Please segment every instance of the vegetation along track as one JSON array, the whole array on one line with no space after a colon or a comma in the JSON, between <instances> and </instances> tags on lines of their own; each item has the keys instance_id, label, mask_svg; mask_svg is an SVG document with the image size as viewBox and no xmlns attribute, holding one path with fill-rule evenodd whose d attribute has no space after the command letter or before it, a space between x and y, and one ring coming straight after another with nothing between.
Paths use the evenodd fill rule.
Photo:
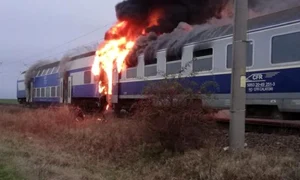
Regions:
<instances>
[{"instance_id":1,"label":"vegetation along track","mask_svg":"<svg viewBox=\"0 0 300 180\"><path fill-rule=\"evenodd\" d=\"M300 126L300 120L282 120L268 119L250 118L246 118L246 131L248 132L269 133L273 133L286 134L290 135L291 134L296 135L300 134L300 130L299 132ZM228 128L230 120L231 119L225 116L227 115L214 117L212 118L216 120L218 124L224 128ZM10 104L0 103L0 109L2 107L1 106L10 107L16 107L27 108L31 109L41 108L41 106L21 105L22 104ZM100 113L97 113L85 112L86 115L95 115Z\"/></svg>"}]
</instances>

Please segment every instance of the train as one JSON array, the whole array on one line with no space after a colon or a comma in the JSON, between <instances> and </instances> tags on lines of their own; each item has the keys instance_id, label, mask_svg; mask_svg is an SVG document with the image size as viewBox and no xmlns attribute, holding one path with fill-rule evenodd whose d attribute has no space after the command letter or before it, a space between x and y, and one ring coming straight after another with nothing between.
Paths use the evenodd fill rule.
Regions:
<instances>
[{"instance_id":1,"label":"train","mask_svg":"<svg viewBox=\"0 0 300 180\"><path fill-rule=\"evenodd\" d=\"M269 116L275 119L285 119L289 114L300 114L300 6L290 9L262 16L248 20L248 41L246 65L246 116ZM112 107L117 111L125 105L131 104L143 97L142 92L147 82L158 82L165 78L159 72L169 75L177 74L187 63L193 62L181 77L195 82L200 85L208 81L212 81L218 84L218 88L214 93L214 99L206 102L217 109L230 109L231 89L232 44L233 26L229 24L214 29L205 30L197 35L198 41L185 44L182 49L181 58L168 57L167 49L161 49L156 52L156 61L145 64L144 55L140 55L136 66L127 68L119 74L114 68L113 88L111 98ZM69 68L63 76L59 74L59 61L41 66L37 74L31 79L30 88L26 88L24 83L25 73L17 80L17 98L20 103L35 103L82 104L98 107L103 102L99 93L97 81L91 71L96 52L89 52L72 58L68 63ZM189 72L195 74L188 77Z\"/></svg>"}]
</instances>

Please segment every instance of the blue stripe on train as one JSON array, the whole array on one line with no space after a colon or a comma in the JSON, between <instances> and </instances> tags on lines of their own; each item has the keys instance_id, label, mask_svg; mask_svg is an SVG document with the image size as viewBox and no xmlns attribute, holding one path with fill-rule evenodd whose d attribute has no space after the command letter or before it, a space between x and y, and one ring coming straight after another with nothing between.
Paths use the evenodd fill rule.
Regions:
<instances>
[{"instance_id":1,"label":"blue stripe on train","mask_svg":"<svg viewBox=\"0 0 300 180\"><path fill-rule=\"evenodd\" d=\"M248 72L246 76L247 77L246 90L247 93L287 93L300 92L300 68L292 68L290 69L285 69L264 71ZM231 83L231 74L224 74L220 75L210 75L197 77L193 77L183 78L198 84L198 88L206 82L210 81L215 82L218 86L217 88L211 84L207 86L207 90L212 91L217 94L226 94L230 93L231 86L230 81ZM147 83L156 82L160 80L153 81L127 82L120 83L119 88L120 86L119 93L121 95L136 95L141 94L143 90Z\"/></svg>"},{"instance_id":2,"label":"blue stripe on train","mask_svg":"<svg viewBox=\"0 0 300 180\"><path fill-rule=\"evenodd\" d=\"M98 97L99 95L98 90L96 84L86 84L84 85L79 85L73 86L72 91L73 89L72 94L72 96L76 98L85 97Z\"/></svg>"},{"instance_id":3,"label":"blue stripe on train","mask_svg":"<svg viewBox=\"0 0 300 180\"><path fill-rule=\"evenodd\" d=\"M53 98L33 98L33 102L59 102L59 97L55 97Z\"/></svg>"}]
</instances>

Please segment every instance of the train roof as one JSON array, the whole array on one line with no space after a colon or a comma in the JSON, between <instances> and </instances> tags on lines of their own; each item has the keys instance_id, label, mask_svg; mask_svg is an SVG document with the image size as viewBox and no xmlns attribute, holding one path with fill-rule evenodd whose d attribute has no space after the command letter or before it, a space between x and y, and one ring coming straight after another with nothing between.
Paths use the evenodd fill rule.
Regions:
<instances>
[{"instance_id":1,"label":"train roof","mask_svg":"<svg viewBox=\"0 0 300 180\"><path fill-rule=\"evenodd\" d=\"M298 7L297 7L281 11L258 17L254 18L248 20L248 31L250 31L262 29L270 27L281 24L292 22L299 20L300 20L300 6ZM204 41L209 41L218 38L231 35L233 34L233 27L232 23L227 25L209 29L208 30L200 31L187 40L185 44L191 44L200 43Z\"/></svg>"},{"instance_id":2,"label":"train roof","mask_svg":"<svg viewBox=\"0 0 300 180\"><path fill-rule=\"evenodd\" d=\"M91 51L89 52L75 56L71 57L70 60L71 61L72 61L83 58L88 57L95 55L95 51ZM50 63L44 65L39 67L38 70L50 68L59 66L59 65L61 61L60 59L59 61L57 61Z\"/></svg>"}]
</instances>

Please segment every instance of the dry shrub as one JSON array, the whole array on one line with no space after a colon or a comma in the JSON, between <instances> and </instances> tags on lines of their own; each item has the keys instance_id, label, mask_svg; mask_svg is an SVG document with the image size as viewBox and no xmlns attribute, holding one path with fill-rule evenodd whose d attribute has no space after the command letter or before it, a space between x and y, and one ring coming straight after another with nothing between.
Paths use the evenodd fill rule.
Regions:
<instances>
[{"instance_id":1,"label":"dry shrub","mask_svg":"<svg viewBox=\"0 0 300 180\"><path fill-rule=\"evenodd\" d=\"M161 82L150 84L146 87L143 94L147 97L134 105L135 113L134 118L140 120L143 125L144 138L147 143L152 143L159 142L164 149L174 152L179 152L183 153L187 148L198 148L204 145L206 139L208 139L214 129L213 126L215 125L213 121L209 121L207 115L213 112L213 109L203 104L199 93L195 93L195 88L192 87L192 83L178 79L166 79Z\"/></svg>"}]
</instances>

